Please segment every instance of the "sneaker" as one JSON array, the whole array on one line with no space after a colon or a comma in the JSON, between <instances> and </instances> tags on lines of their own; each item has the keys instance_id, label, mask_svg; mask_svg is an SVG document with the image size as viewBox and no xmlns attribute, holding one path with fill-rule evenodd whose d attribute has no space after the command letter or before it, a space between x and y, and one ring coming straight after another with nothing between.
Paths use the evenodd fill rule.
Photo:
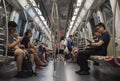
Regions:
<instances>
[{"instance_id":1,"label":"sneaker","mask_svg":"<svg viewBox=\"0 0 120 81\"><path fill-rule=\"evenodd\" d=\"M34 73L33 71L33 75L36 76L39 74L35 72Z\"/></svg>"},{"instance_id":2,"label":"sneaker","mask_svg":"<svg viewBox=\"0 0 120 81\"><path fill-rule=\"evenodd\" d=\"M80 70L74 72L78 74L78 73L82 71Z\"/></svg>"},{"instance_id":3,"label":"sneaker","mask_svg":"<svg viewBox=\"0 0 120 81\"><path fill-rule=\"evenodd\" d=\"M28 74L27 76L24 72L19 72L14 76L17 78L28 78Z\"/></svg>"},{"instance_id":4,"label":"sneaker","mask_svg":"<svg viewBox=\"0 0 120 81\"><path fill-rule=\"evenodd\" d=\"M89 71L82 71L77 74L81 75L89 75L90 74Z\"/></svg>"},{"instance_id":5,"label":"sneaker","mask_svg":"<svg viewBox=\"0 0 120 81\"><path fill-rule=\"evenodd\" d=\"M25 73L27 76L32 77L33 75L33 73L31 72L25 72Z\"/></svg>"}]
</instances>

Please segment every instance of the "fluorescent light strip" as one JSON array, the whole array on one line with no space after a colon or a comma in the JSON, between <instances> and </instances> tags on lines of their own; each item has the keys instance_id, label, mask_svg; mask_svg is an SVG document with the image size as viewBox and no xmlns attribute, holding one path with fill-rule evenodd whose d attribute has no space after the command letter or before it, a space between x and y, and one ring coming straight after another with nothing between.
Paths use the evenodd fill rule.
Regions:
<instances>
[{"instance_id":1,"label":"fluorescent light strip","mask_svg":"<svg viewBox=\"0 0 120 81\"><path fill-rule=\"evenodd\" d=\"M78 4L82 3L83 0L77 0L77 3L80 3Z\"/></svg>"},{"instance_id":2,"label":"fluorescent light strip","mask_svg":"<svg viewBox=\"0 0 120 81\"><path fill-rule=\"evenodd\" d=\"M86 14L88 10L91 6L94 1L95 0L86 0L85 5L84 3L84 7L81 12L77 19L77 20L74 25L77 27L75 27L73 26L74 27L70 33L73 34L75 30L76 30L79 25L79 24L82 20ZM83 0L77 0L77 6L81 6L81 4ZM72 27L71 28L71 24L68 31L70 30L71 30ZM74 14L76 14L75 11ZM66 33L69 34L68 32ZM85 9L84 10L84 8L85 8ZM72 22L73 22L73 21L72 20Z\"/></svg>"},{"instance_id":3,"label":"fluorescent light strip","mask_svg":"<svg viewBox=\"0 0 120 81\"><path fill-rule=\"evenodd\" d=\"M76 23L75 21L75 26L79 27L77 26L79 26L78 22L79 24L82 20L80 19L83 19L86 14L88 10L91 6L94 0L86 0L84 7L84 9L83 7L78 17ZM71 33L73 34L74 32L77 28L73 29ZM89 2L89 1L90 1L91 2ZM89 4L89 7L88 5ZM88 7L85 7L86 6ZM86 11L86 9L87 9L87 10Z\"/></svg>"}]
</instances>

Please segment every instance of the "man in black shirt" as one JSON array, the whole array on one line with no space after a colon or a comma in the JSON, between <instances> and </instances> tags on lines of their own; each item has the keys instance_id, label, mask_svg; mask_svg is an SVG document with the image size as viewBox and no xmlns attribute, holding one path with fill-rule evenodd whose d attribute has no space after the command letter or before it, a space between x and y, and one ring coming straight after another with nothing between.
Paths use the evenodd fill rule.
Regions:
<instances>
[{"instance_id":1,"label":"man in black shirt","mask_svg":"<svg viewBox=\"0 0 120 81\"><path fill-rule=\"evenodd\" d=\"M91 42L90 45L94 47L100 47L100 48L96 50L97 49L86 49L85 51L79 52L77 59L78 65L80 66L80 70L75 72L81 75L85 75L89 74L90 67L89 69L88 65L88 61L87 63L88 58L92 55L97 55L106 56L107 54L107 48L110 40L110 36L108 32L106 31L105 26L103 23L98 23L100 24L96 25L96 27L99 33L100 31L101 35L98 42Z\"/></svg>"},{"instance_id":2,"label":"man in black shirt","mask_svg":"<svg viewBox=\"0 0 120 81\"><path fill-rule=\"evenodd\" d=\"M102 49L102 47L100 46L91 46L91 43L99 42L101 35L100 31L99 33L96 27L93 31L93 36L94 34L93 39L94 40L87 39L87 41L88 41L90 45L87 45L90 47L87 49L93 49L97 51L98 50Z\"/></svg>"}]
</instances>

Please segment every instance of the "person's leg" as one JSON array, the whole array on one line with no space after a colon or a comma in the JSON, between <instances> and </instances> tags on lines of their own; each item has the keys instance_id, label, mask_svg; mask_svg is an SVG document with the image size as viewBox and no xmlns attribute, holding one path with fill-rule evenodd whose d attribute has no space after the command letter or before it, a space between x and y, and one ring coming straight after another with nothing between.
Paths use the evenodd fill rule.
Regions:
<instances>
[{"instance_id":1,"label":"person's leg","mask_svg":"<svg viewBox=\"0 0 120 81\"><path fill-rule=\"evenodd\" d=\"M64 50L62 48L61 53L61 58L63 62L64 60Z\"/></svg>"},{"instance_id":2,"label":"person's leg","mask_svg":"<svg viewBox=\"0 0 120 81\"><path fill-rule=\"evenodd\" d=\"M33 66L34 63L34 54L31 54L31 60Z\"/></svg>"},{"instance_id":3,"label":"person's leg","mask_svg":"<svg viewBox=\"0 0 120 81\"><path fill-rule=\"evenodd\" d=\"M79 52L77 60L80 67L81 74L89 74L89 70L90 68L88 66L88 62L87 61L90 56L91 55L95 53L95 51L91 49L88 49L82 52Z\"/></svg>"},{"instance_id":4,"label":"person's leg","mask_svg":"<svg viewBox=\"0 0 120 81\"><path fill-rule=\"evenodd\" d=\"M18 72L16 76L15 77L23 78L27 78L28 76L23 72L22 71L22 65L25 52L21 49L16 49L14 53L16 57L17 64Z\"/></svg>"},{"instance_id":5,"label":"person's leg","mask_svg":"<svg viewBox=\"0 0 120 81\"><path fill-rule=\"evenodd\" d=\"M44 65L44 64L40 59L37 53L36 53L34 49L31 49L32 53L34 54L34 58L36 61L38 65Z\"/></svg>"},{"instance_id":6,"label":"person's leg","mask_svg":"<svg viewBox=\"0 0 120 81\"><path fill-rule=\"evenodd\" d=\"M81 66L83 62L81 61L83 61L82 56L83 56L83 52L79 52L77 56L77 63L79 66ZM80 67L80 68L79 72L80 71L84 70Z\"/></svg>"},{"instance_id":7,"label":"person's leg","mask_svg":"<svg viewBox=\"0 0 120 81\"><path fill-rule=\"evenodd\" d=\"M59 53L59 59L61 62L62 59L62 55L61 57L62 51L60 48Z\"/></svg>"},{"instance_id":8,"label":"person's leg","mask_svg":"<svg viewBox=\"0 0 120 81\"><path fill-rule=\"evenodd\" d=\"M24 51L21 49L16 49L14 53L15 55L16 56L17 56L16 62L17 60L17 65L18 71L22 71L22 64L24 56Z\"/></svg>"},{"instance_id":9,"label":"person's leg","mask_svg":"<svg viewBox=\"0 0 120 81\"><path fill-rule=\"evenodd\" d=\"M43 53L43 60L42 61L47 65L46 57L46 53Z\"/></svg>"},{"instance_id":10,"label":"person's leg","mask_svg":"<svg viewBox=\"0 0 120 81\"><path fill-rule=\"evenodd\" d=\"M72 48L70 47L68 47L69 55L69 59L71 62L72 58Z\"/></svg>"}]
</instances>

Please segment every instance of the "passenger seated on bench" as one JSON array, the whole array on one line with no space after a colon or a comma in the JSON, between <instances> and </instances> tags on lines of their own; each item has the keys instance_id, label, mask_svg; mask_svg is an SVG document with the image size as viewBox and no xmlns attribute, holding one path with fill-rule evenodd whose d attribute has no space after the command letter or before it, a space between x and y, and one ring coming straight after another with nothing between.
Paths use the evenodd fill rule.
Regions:
<instances>
[{"instance_id":1,"label":"passenger seated on bench","mask_svg":"<svg viewBox=\"0 0 120 81\"><path fill-rule=\"evenodd\" d=\"M95 50L99 49L97 50L101 49L101 46L91 46L91 43L94 43L99 42L101 35L100 31L99 33L96 27L93 31L93 36L94 34L93 39L94 40L90 39L88 39L86 40L90 43L88 45L90 49L92 48L93 49L97 49Z\"/></svg>"},{"instance_id":2,"label":"passenger seated on bench","mask_svg":"<svg viewBox=\"0 0 120 81\"><path fill-rule=\"evenodd\" d=\"M46 66L40 59L37 53L38 52L36 48L34 47L33 43L30 42L30 38L32 37L32 31L31 30L27 30L25 33L25 35L22 41L21 40L21 44L25 46L25 50L26 48L27 50L32 52L33 55L34 53L35 59L34 57L36 65L36 69L41 69L45 66Z\"/></svg>"},{"instance_id":3,"label":"passenger seated on bench","mask_svg":"<svg viewBox=\"0 0 120 81\"><path fill-rule=\"evenodd\" d=\"M41 52L42 56L42 62L44 62L47 66L46 55L47 51L46 48L46 44L42 43L41 43L38 48L38 51Z\"/></svg>"},{"instance_id":4,"label":"passenger seated on bench","mask_svg":"<svg viewBox=\"0 0 120 81\"><path fill-rule=\"evenodd\" d=\"M17 39L16 40L16 35L17 33L16 28L17 24L13 21L9 21L8 24L8 29L9 33L8 40L8 55L12 55L11 56L15 55L16 56L17 66L18 72L16 76L17 77L25 78L28 77L23 71L22 73L22 64L25 53L23 50L18 47L18 45L22 40L24 38L21 37Z\"/></svg>"},{"instance_id":5,"label":"passenger seated on bench","mask_svg":"<svg viewBox=\"0 0 120 81\"><path fill-rule=\"evenodd\" d=\"M34 46L37 50L38 51L38 55L41 61L47 65L47 62L45 58L45 52L43 52L43 46L41 42L37 39L35 39ZM45 51L46 51L46 50L45 49Z\"/></svg>"},{"instance_id":6,"label":"passenger seated on bench","mask_svg":"<svg viewBox=\"0 0 120 81\"><path fill-rule=\"evenodd\" d=\"M98 23L100 24L96 25L96 27L99 33L100 31L101 35L98 42L91 42L90 45L94 47L99 46L97 47L101 47L100 48L96 50L97 49L86 49L85 51L79 52L77 59L78 65L80 66L80 70L75 72L81 75L85 75L89 74L90 67L89 69L88 65L88 61L87 63L88 58L92 55L101 55L105 56L107 53L107 47L109 43L110 39L110 35L109 34L105 28L105 25L102 23Z\"/></svg>"}]
</instances>

